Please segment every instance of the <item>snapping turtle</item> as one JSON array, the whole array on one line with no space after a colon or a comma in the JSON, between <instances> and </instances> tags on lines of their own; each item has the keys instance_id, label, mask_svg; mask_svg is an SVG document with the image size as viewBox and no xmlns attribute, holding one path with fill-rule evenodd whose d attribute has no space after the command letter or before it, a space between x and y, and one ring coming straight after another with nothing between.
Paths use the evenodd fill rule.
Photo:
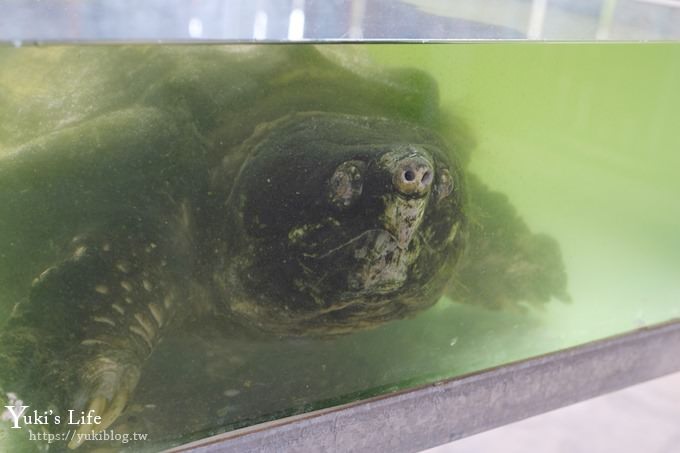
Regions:
<instances>
[{"instance_id":1,"label":"snapping turtle","mask_svg":"<svg viewBox=\"0 0 680 453\"><path fill-rule=\"evenodd\" d=\"M0 282L10 303L17 302L0 335L0 390L59 410L92 411L102 419L80 426L78 433L107 428L123 412L148 358L160 340L189 319L222 316L225 330L237 325L276 335L336 336L409 316L431 306L445 293L455 300L495 307L511 307L566 297L566 279L557 245L551 238L530 232L503 195L489 190L465 169L469 141L465 128L439 111L436 83L426 74L414 69L379 70L338 48L302 45L235 47L111 47L4 50L5 68L0 83L24 86L24 90L7 90L0 110L0 198Z\"/></svg>"}]
</instances>

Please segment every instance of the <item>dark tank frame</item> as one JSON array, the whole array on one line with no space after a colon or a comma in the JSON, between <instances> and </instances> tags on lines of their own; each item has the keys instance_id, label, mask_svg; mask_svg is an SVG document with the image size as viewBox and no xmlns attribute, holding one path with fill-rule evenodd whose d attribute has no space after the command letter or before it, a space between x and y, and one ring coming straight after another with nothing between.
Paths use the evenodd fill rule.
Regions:
<instances>
[{"instance_id":1,"label":"dark tank frame","mask_svg":"<svg viewBox=\"0 0 680 453\"><path fill-rule=\"evenodd\" d=\"M245 451L269 452L326 451L416 452L450 442L675 372L680 371L680 321L672 321L545 355L504 365L425 386L244 428L194 442L169 450L169 452L234 453Z\"/></svg>"}]
</instances>

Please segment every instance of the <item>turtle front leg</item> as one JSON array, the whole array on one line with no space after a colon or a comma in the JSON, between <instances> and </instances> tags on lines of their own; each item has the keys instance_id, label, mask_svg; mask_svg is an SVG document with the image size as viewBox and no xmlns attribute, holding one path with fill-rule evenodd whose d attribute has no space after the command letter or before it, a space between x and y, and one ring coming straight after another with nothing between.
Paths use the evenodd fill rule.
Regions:
<instances>
[{"instance_id":1,"label":"turtle front leg","mask_svg":"<svg viewBox=\"0 0 680 453\"><path fill-rule=\"evenodd\" d=\"M76 240L70 257L45 271L35 280L28 300L20 306L3 334L2 349L14 350L12 368L18 385L30 384L25 402L34 392L41 401L56 405L63 413L72 408L77 415L83 411L102 417L97 424L80 425L68 447L75 448L82 443L82 434L105 429L115 421L124 409L139 379L143 364L158 343L167 327L181 317L178 301L184 293L183 277L168 265L168 257L155 242L123 234L124 238L93 238Z\"/></svg>"},{"instance_id":2,"label":"turtle front leg","mask_svg":"<svg viewBox=\"0 0 680 453\"><path fill-rule=\"evenodd\" d=\"M568 301L570 297L567 291L567 277L559 245L555 239L549 236L532 232L504 194L488 189L475 175L469 175L467 182L469 202L468 216L469 221L466 253L459 264L454 278L449 283L446 294L454 301L476 304L490 308L518 309L524 303L539 306L553 299Z\"/></svg>"}]
</instances>

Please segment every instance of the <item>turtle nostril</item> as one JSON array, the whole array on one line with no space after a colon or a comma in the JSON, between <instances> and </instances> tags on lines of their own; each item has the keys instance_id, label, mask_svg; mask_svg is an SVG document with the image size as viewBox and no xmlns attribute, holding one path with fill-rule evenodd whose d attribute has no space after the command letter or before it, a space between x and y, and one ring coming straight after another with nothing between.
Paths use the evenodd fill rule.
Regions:
<instances>
[{"instance_id":1,"label":"turtle nostril","mask_svg":"<svg viewBox=\"0 0 680 453\"><path fill-rule=\"evenodd\" d=\"M408 156L398 161L392 171L394 172L392 179L394 186L398 192L405 195L418 196L423 196L428 193L434 178L434 173L432 164L427 160L419 156Z\"/></svg>"}]
</instances>

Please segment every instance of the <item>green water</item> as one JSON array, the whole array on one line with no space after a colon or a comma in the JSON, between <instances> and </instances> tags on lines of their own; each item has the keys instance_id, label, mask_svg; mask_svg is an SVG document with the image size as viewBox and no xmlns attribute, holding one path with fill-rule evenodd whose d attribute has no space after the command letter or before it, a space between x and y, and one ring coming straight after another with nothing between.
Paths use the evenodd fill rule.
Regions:
<instances>
[{"instance_id":1,"label":"green water","mask_svg":"<svg viewBox=\"0 0 680 453\"><path fill-rule=\"evenodd\" d=\"M479 45L415 48L406 60L429 70L441 83L443 104L461 112L473 126L478 142L471 165L489 184L507 194L533 228L553 235L560 243L568 269L572 305L552 304L544 315L547 330L563 338L565 346L678 317L680 306L680 203L676 202L680 187L677 171L680 166L680 136L673 131L680 117L677 107L680 97L680 48L673 44L544 44ZM391 65L403 54L396 49L378 50L377 58Z\"/></svg>"},{"instance_id":2,"label":"green water","mask_svg":"<svg viewBox=\"0 0 680 453\"><path fill-rule=\"evenodd\" d=\"M112 428L118 433L147 433L149 440L129 443L89 442L79 449L85 451L106 447L150 451L267 420L449 378L595 340L680 317L680 177L680 135L676 130L680 120L680 44L527 44L368 45L357 50L369 54L376 67L418 67L438 81L441 109L466 123L476 144L470 153L470 169L493 189L505 193L532 231L548 234L558 242L566 268L571 303L555 302L525 310L491 310L445 299L413 319L394 321L376 329L333 338L271 338L224 331L218 321L191 323L163 342L152 355L126 412ZM128 87L121 81L110 94L80 92L90 76L81 69L53 66L62 48L18 49L0 49L0 174L8 175L18 144L47 135L68 115L81 115L125 97L134 98L134 89L153 80L139 80ZM0 219L6 245L30 236L36 245L24 244L24 254L1 263L0 316L6 317L13 303L25 298L36 268L44 265L72 219L50 216L40 225L17 226L17 220ZM0 449L36 450L41 443L8 430L8 423L0 426ZM52 90L73 104L51 105ZM24 213L29 220L36 206L26 205ZM33 187L21 180L8 188ZM22 174L22 178L41 178L41 174ZM52 449L64 449L64 443L53 443ZM455 133L444 124L442 134ZM12 200L14 192L0 194ZM203 83L198 72L195 84Z\"/></svg>"}]
</instances>

